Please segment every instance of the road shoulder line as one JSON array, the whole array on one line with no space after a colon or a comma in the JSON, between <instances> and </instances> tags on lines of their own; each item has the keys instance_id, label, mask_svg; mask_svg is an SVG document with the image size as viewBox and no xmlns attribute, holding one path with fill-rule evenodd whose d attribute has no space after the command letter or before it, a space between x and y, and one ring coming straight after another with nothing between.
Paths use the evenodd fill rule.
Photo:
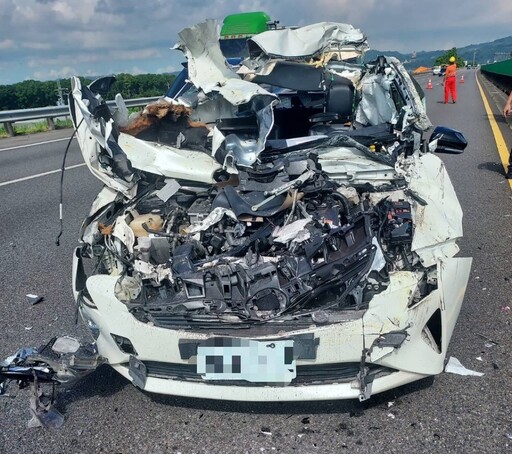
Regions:
<instances>
[{"instance_id":1,"label":"road shoulder line","mask_svg":"<svg viewBox=\"0 0 512 454\"><path fill-rule=\"evenodd\" d=\"M509 151L504 138L501 132L483 89L478 78L478 74L475 73L476 80L488 118L498 151L505 173L508 169ZM507 180L511 189L512 189L512 180Z\"/></svg>"}]
</instances>

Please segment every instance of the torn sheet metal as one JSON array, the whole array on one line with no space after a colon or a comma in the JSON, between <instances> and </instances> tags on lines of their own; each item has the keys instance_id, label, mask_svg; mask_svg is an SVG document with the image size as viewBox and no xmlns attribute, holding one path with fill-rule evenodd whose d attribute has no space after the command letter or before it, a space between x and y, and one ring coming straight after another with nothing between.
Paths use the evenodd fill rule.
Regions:
<instances>
[{"instance_id":1,"label":"torn sheet metal","mask_svg":"<svg viewBox=\"0 0 512 454\"><path fill-rule=\"evenodd\" d=\"M183 51L187 58L189 79L197 87L205 93L218 92L233 105L247 104L254 96L261 95L268 96L272 99L277 97L256 84L244 81L228 66L219 46L219 35L220 27L218 21L208 20L192 27L183 29L179 34L181 41L174 47Z\"/></svg>"},{"instance_id":2,"label":"torn sheet metal","mask_svg":"<svg viewBox=\"0 0 512 454\"><path fill-rule=\"evenodd\" d=\"M258 85L241 79L236 73L229 68L219 46L219 26L217 22L212 20L207 21L190 28L183 29L179 34L181 41L176 47L182 50L187 57L189 78L193 84L207 94L217 92L232 105L237 106L251 102L250 109L256 114L259 131L257 140L245 140L233 134L226 137L225 146L227 154L226 159L231 158L223 164L226 168L228 162L246 167L251 165L256 161L259 154L265 147L266 140L274 124L273 107L278 101L277 96L269 92Z\"/></svg>"},{"instance_id":3,"label":"torn sheet metal","mask_svg":"<svg viewBox=\"0 0 512 454\"><path fill-rule=\"evenodd\" d=\"M395 69L395 78L397 82L397 86L401 94L405 101L411 109L415 117L415 125L423 131L426 131L433 126L427 115L424 102L419 95L409 73L398 59L394 57L386 57L386 59L390 65Z\"/></svg>"},{"instance_id":4,"label":"torn sheet metal","mask_svg":"<svg viewBox=\"0 0 512 454\"><path fill-rule=\"evenodd\" d=\"M463 236L462 221L462 210L444 164L437 156L429 153L421 156L413 156L414 166L405 176L409 183L409 188L426 201L427 205L416 204L414 211L414 221L416 233L413 239L412 250L416 252L425 266L432 266L438 261L448 257L452 257L459 249L455 241Z\"/></svg>"},{"instance_id":5,"label":"torn sheet metal","mask_svg":"<svg viewBox=\"0 0 512 454\"><path fill-rule=\"evenodd\" d=\"M361 89L362 99L358 106L356 113L356 121L361 124L366 125L376 125L388 122L396 121L397 112L395 106L391 97L391 93L390 89L393 76L391 72L387 74L368 74L363 77L360 83L362 88Z\"/></svg>"},{"instance_id":6,"label":"torn sheet metal","mask_svg":"<svg viewBox=\"0 0 512 454\"><path fill-rule=\"evenodd\" d=\"M162 175L166 177L205 183L214 183L215 181L213 177L214 173L223 167L208 154L202 152L176 148L138 139L130 135L121 133L119 137L119 143L131 161L133 166L138 169L149 172L156 175Z\"/></svg>"},{"instance_id":7,"label":"torn sheet metal","mask_svg":"<svg viewBox=\"0 0 512 454\"><path fill-rule=\"evenodd\" d=\"M359 123L365 125L377 125L386 122L397 124L401 114L406 116L399 127L403 129L414 123L416 127L423 131L429 129L432 125L426 114L424 105L415 88L411 77L400 62L395 57L379 57L376 61L371 63L372 70L364 75L359 83L361 94L361 101L357 107L355 120ZM398 112L391 96L391 86L398 91L406 104L404 112Z\"/></svg>"},{"instance_id":8,"label":"torn sheet metal","mask_svg":"<svg viewBox=\"0 0 512 454\"><path fill-rule=\"evenodd\" d=\"M238 135L232 134L227 135L224 142L226 153L226 157L224 161L224 169L230 165L239 167L248 168L257 161L259 154L265 149L267 138L274 125L274 106L279 102L273 99L269 104L265 105L267 100L258 98L258 103L255 102L254 105L261 104L261 108L255 108L259 131L257 140L240 138Z\"/></svg>"},{"instance_id":9,"label":"torn sheet metal","mask_svg":"<svg viewBox=\"0 0 512 454\"><path fill-rule=\"evenodd\" d=\"M314 57L327 52L356 51L360 55L369 48L366 37L361 31L348 24L328 22L321 22L294 29L288 28L264 32L254 36L249 41L250 49L258 48L269 57L299 58Z\"/></svg>"},{"instance_id":10,"label":"torn sheet metal","mask_svg":"<svg viewBox=\"0 0 512 454\"><path fill-rule=\"evenodd\" d=\"M123 151L118 145L114 137L114 121L106 104L86 87L82 87L79 77L72 77L72 103L70 107L78 141L83 155L84 161L92 173L111 188L122 193L127 196L133 196L136 191L137 179L132 171L131 165ZM94 110L94 115L90 109Z\"/></svg>"}]
</instances>

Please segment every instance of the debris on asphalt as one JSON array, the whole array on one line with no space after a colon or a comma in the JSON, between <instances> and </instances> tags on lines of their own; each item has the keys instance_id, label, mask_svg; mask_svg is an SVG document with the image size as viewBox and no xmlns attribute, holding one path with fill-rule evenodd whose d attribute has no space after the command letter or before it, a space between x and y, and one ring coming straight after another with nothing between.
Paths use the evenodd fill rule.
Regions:
<instances>
[{"instance_id":1,"label":"debris on asphalt","mask_svg":"<svg viewBox=\"0 0 512 454\"><path fill-rule=\"evenodd\" d=\"M502 312L505 313L510 313L511 311L511 310L510 306L506 305L508 306L503 306L501 309Z\"/></svg>"},{"instance_id":2,"label":"debris on asphalt","mask_svg":"<svg viewBox=\"0 0 512 454\"><path fill-rule=\"evenodd\" d=\"M450 357L445 367L445 372L459 375L468 376L476 376L480 377L484 375L483 373L468 369L463 366L458 359L454 357Z\"/></svg>"},{"instance_id":3,"label":"debris on asphalt","mask_svg":"<svg viewBox=\"0 0 512 454\"><path fill-rule=\"evenodd\" d=\"M480 356L475 358L477 359L475 360L482 361L483 361L482 357Z\"/></svg>"},{"instance_id":4,"label":"debris on asphalt","mask_svg":"<svg viewBox=\"0 0 512 454\"><path fill-rule=\"evenodd\" d=\"M387 416L392 419L394 419L397 417L392 413L388 413Z\"/></svg>"},{"instance_id":5,"label":"debris on asphalt","mask_svg":"<svg viewBox=\"0 0 512 454\"><path fill-rule=\"evenodd\" d=\"M27 299L27 302L32 305L38 304L44 300L44 297L33 294L28 294L26 295Z\"/></svg>"},{"instance_id":6,"label":"debris on asphalt","mask_svg":"<svg viewBox=\"0 0 512 454\"><path fill-rule=\"evenodd\" d=\"M26 329L27 331L32 330L33 327L32 326L29 326L25 327L25 331Z\"/></svg>"},{"instance_id":7,"label":"debris on asphalt","mask_svg":"<svg viewBox=\"0 0 512 454\"><path fill-rule=\"evenodd\" d=\"M55 397L53 392L51 397L42 392L37 380L36 378L31 384L30 410L32 417L28 422L28 428L34 428L41 427L57 429L63 426L64 419L63 415L53 407Z\"/></svg>"},{"instance_id":8,"label":"debris on asphalt","mask_svg":"<svg viewBox=\"0 0 512 454\"><path fill-rule=\"evenodd\" d=\"M262 427L261 429L261 433L268 436L272 436L272 433L270 428L268 427Z\"/></svg>"},{"instance_id":9,"label":"debris on asphalt","mask_svg":"<svg viewBox=\"0 0 512 454\"><path fill-rule=\"evenodd\" d=\"M499 344L497 342L490 338L482 334L478 333L476 333L477 335L478 336L487 341L484 345L486 348L490 348Z\"/></svg>"},{"instance_id":10,"label":"debris on asphalt","mask_svg":"<svg viewBox=\"0 0 512 454\"><path fill-rule=\"evenodd\" d=\"M15 353L0 362L0 394L4 394L9 383L15 381L20 389L25 388L30 384L30 410L32 417L28 423L29 428L41 427L60 428L64 422L64 418L53 406L56 399L56 384L62 384L71 385L95 370L106 360L98 354L95 342L82 344L74 338L63 336L54 338L37 349L32 347L21 348ZM42 390L41 385L52 385L52 390L50 394L45 394Z\"/></svg>"}]
</instances>

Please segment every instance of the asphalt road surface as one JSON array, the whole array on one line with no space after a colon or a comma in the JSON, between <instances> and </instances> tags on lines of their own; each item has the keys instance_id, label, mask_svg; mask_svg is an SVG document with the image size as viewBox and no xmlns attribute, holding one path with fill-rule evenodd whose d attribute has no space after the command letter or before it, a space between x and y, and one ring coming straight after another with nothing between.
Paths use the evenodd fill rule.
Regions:
<instances>
[{"instance_id":1,"label":"asphalt road surface","mask_svg":"<svg viewBox=\"0 0 512 454\"><path fill-rule=\"evenodd\" d=\"M29 390L19 390L13 383L9 388L10 397L0 397L0 452L40 453L154 453L369 452L378 453L463 452L492 453L512 451L512 396L511 335L512 253L512 192L503 170L495 141L476 81L476 72L463 70L465 84L458 84L459 99L457 104L443 104L441 78L432 76L433 89L426 91L429 116L433 122L463 131L470 143L463 155L442 154L463 207L465 236L460 242L460 256L472 256L474 261L467 293L448 353L456 357L467 367L484 373L484 377L466 377L447 373L373 397L369 402L343 401L291 403L230 403L153 395L141 392L107 366L102 367L68 391L60 390L57 407L66 417L61 430L27 429ZM0 358L4 358L22 346L36 346L56 335L85 336L85 329L75 323L75 308L71 291L71 255L77 241L79 226L101 185L84 166L75 141L71 145L65 177L64 210L65 228L59 248L54 243L59 230L58 211L60 173L56 172L25 179L60 168L68 130L0 141ZM485 83L484 90L508 145L512 145L512 131L499 113L504 101L504 95ZM44 296L44 302L31 307L24 299L29 292ZM418 79L426 89L428 75Z\"/></svg>"}]
</instances>

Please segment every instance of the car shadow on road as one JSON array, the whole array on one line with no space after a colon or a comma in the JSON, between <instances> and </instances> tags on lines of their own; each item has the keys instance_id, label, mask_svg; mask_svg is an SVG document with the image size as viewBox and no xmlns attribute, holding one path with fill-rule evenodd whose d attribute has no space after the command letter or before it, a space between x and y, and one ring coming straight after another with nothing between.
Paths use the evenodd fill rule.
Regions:
<instances>
[{"instance_id":1,"label":"car shadow on road","mask_svg":"<svg viewBox=\"0 0 512 454\"><path fill-rule=\"evenodd\" d=\"M488 161L490 162L483 162L476 167L480 170L486 170L497 173L503 176L504 176L504 172L503 167L501 163L494 162Z\"/></svg>"},{"instance_id":2,"label":"car shadow on road","mask_svg":"<svg viewBox=\"0 0 512 454\"><path fill-rule=\"evenodd\" d=\"M74 403L80 400L87 399L97 396L105 397L109 397L118 393L127 386L131 386L128 380L127 380L108 365L102 365L97 370L85 377L77 383L65 391L59 388L57 399L56 408L65 416L67 405Z\"/></svg>"},{"instance_id":3,"label":"car shadow on road","mask_svg":"<svg viewBox=\"0 0 512 454\"><path fill-rule=\"evenodd\" d=\"M428 377L401 387L372 396L368 401L362 402L355 400L333 400L289 402L252 402L224 401L155 394L141 391L153 402L171 407L189 408L190 409L228 413L276 414L285 415L294 415L303 413L316 414L335 414L344 413L352 417L362 416L365 410L380 406L431 387L435 377ZM109 397L121 392L126 386L133 386L129 381L107 365L102 365L94 372L81 380L65 392L61 388L57 395L56 408L65 416L68 405L78 401L98 396Z\"/></svg>"},{"instance_id":4,"label":"car shadow on road","mask_svg":"<svg viewBox=\"0 0 512 454\"><path fill-rule=\"evenodd\" d=\"M383 405L432 386L435 377L428 377L416 382L373 396L369 400L362 403L356 400L301 401L297 402L246 402L218 401L206 399L189 398L151 394L147 394L153 402L165 405L200 410L233 413L270 414L293 415L306 413L311 414L337 414L344 413L352 417L362 416L365 410Z\"/></svg>"}]
</instances>

